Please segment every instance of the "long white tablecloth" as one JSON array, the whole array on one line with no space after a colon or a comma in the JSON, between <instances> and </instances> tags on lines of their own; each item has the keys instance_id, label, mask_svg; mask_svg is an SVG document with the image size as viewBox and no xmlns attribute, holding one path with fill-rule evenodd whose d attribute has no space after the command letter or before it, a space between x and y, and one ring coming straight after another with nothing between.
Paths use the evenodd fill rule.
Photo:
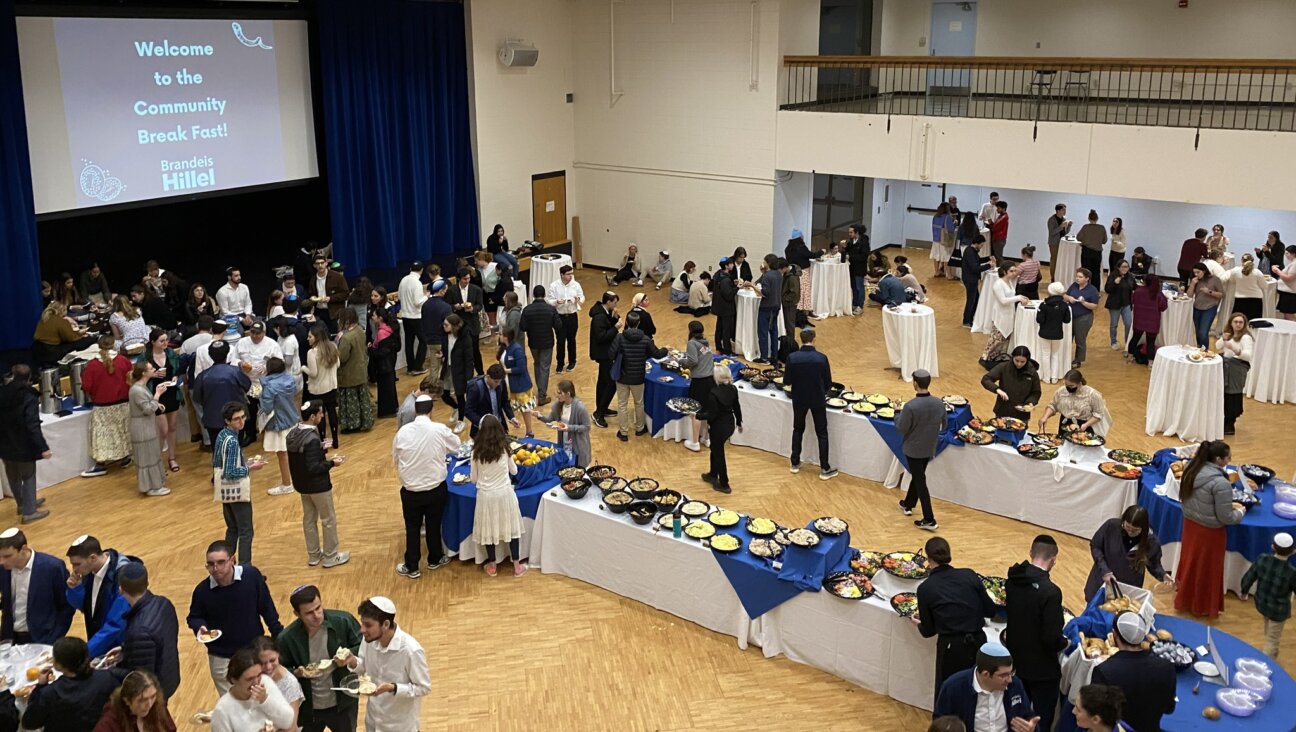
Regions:
<instances>
[{"instance_id":1,"label":"long white tablecloth","mask_svg":"<svg viewBox=\"0 0 1296 732\"><path fill-rule=\"evenodd\" d=\"M812 263L810 274L812 283L811 300L814 313L826 317L844 316L852 314L850 275L849 264L836 259L832 261L817 261Z\"/></svg>"},{"instance_id":2,"label":"long white tablecloth","mask_svg":"<svg viewBox=\"0 0 1296 732\"><path fill-rule=\"evenodd\" d=\"M1271 317L1272 327L1255 329L1253 333L1255 342L1251 364L1244 391L1246 395L1258 400L1281 404L1296 402L1296 322Z\"/></svg>"},{"instance_id":3,"label":"long white tablecloth","mask_svg":"<svg viewBox=\"0 0 1296 732\"><path fill-rule=\"evenodd\" d=\"M80 473L93 465L90 455L89 441L90 411L76 411L65 417L48 414L41 414L42 432L52 453L51 459L38 461L36 465L37 490L77 477ZM0 470L0 483L6 496L13 494L4 475Z\"/></svg>"},{"instance_id":4,"label":"long white tablecloth","mask_svg":"<svg viewBox=\"0 0 1296 732\"><path fill-rule=\"evenodd\" d=\"M1193 303L1192 299L1178 300L1167 294L1168 300L1167 309L1161 313L1161 329L1157 339L1158 348L1169 346L1196 346L1196 340L1195 331L1192 319ZM1159 359L1161 351L1157 352Z\"/></svg>"},{"instance_id":5,"label":"long white tablecloth","mask_svg":"<svg viewBox=\"0 0 1296 732\"><path fill-rule=\"evenodd\" d=\"M1069 286L1074 280L1076 270L1080 267L1082 247L1076 239L1068 237L1063 239L1059 244L1058 257L1058 263L1050 263L1050 270L1053 280ZM1093 280L1099 280L1102 273L1093 273Z\"/></svg>"},{"instance_id":6,"label":"long white tablecloth","mask_svg":"<svg viewBox=\"0 0 1296 732\"><path fill-rule=\"evenodd\" d=\"M1152 369L1147 396L1145 430L1148 435L1160 433L1169 436L1177 435L1187 443L1221 439L1223 435L1223 365L1220 357L1196 363L1188 360L1187 354L1194 350L1180 346L1169 346L1158 350Z\"/></svg>"},{"instance_id":7,"label":"long white tablecloth","mask_svg":"<svg viewBox=\"0 0 1296 732\"><path fill-rule=\"evenodd\" d=\"M734 348L747 360L752 361L760 357L759 342L757 336L757 327L760 298L750 289L742 289L738 291L737 302L737 314L735 328ZM787 333L781 315L778 319L778 333L781 337Z\"/></svg>"},{"instance_id":8,"label":"long white tablecloth","mask_svg":"<svg viewBox=\"0 0 1296 732\"><path fill-rule=\"evenodd\" d=\"M1231 279L1224 283L1225 287L1225 294L1221 301L1220 307L1212 327L1212 333L1218 334L1222 330L1227 319L1234 311L1236 281ZM1266 276L1262 301L1262 316L1271 319L1276 318L1277 286L1277 280Z\"/></svg>"},{"instance_id":9,"label":"long white tablecloth","mask_svg":"<svg viewBox=\"0 0 1296 732\"><path fill-rule=\"evenodd\" d=\"M930 492L933 497L985 512L1034 524L1088 539L1104 521L1137 502L1138 481L1119 480L1102 474L1096 467L1105 457L1102 450L1084 448L1063 452L1054 461L1039 461L1021 457L1011 446L993 444L982 446L950 446L928 464L927 477ZM1075 457L1077 463L1071 463L1067 456Z\"/></svg>"},{"instance_id":10,"label":"long white tablecloth","mask_svg":"<svg viewBox=\"0 0 1296 732\"><path fill-rule=\"evenodd\" d=\"M804 592L751 621L709 549L696 542L633 524L628 517L600 510L597 492L577 502L547 494L540 504L530 558L547 574L559 574L578 579L737 639L740 649L757 644L767 658L779 655L822 670L880 694L923 709L931 709L935 651L934 641L922 638L914 624L889 608L889 596L897 591L912 591L920 584L877 575L878 596L860 601L846 601L823 592ZM990 627L986 637L997 636L999 627Z\"/></svg>"},{"instance_id":11,"label":"long white tablecloth","mask_svg":"<svg viewBox=\"0 0 1296 732\"><path fill-rule=\"evenodd\" d=\"M1063 328L1063 337L1052 360L1045 359L1044 340L1039 337L1039 327L1035 320L1039 304L1043 301L1035 300L1029 306L1017 307L1014 316L1014 329L1010 339L1010 347L1026 346L1030 351L1032 358L1040 364L1039 375L1042 380L1048 383L1053 383L1061 379L1070 368L1074 347L1071 322L1067 322Z\"/></svg>"},{"instance_id":12,"label":"long white tablecloth","mask_svg":"<svg viewBox=\"0 0 1296 732\"><path fill-rule=\"evenodd\" d=\"M884 339L891 366L899 369L901 378L907 382L912 381L912 373L918 369L927 369L932 376L939 376L939 370L934 311L929 305L906 303L893 308L884 306L882 316Z\"/></svg>"},{"instance_id":13,"label":"long white tablecloth","mask_svg":"<svg viewBox=\"0 0 1296 732\"><path fill-rule=\"evenodd\" d=\"M982 274L979 290L979 297L971 330L974 333L990 334L990 314L993 297L991 289L997 276L996 270L992 268Z\"/></svg>"},{"instance_id":14,"label":"long white tablecloth","mask_svg":"<svg viewBox=\"0 0 1296 732\"><path fill-rule=\"evenodd\" d=\"M530 258L529 276L531 287L538 285L544 286L547 292L552 283L560 279L559 269L563 266L572 264L572 257L566 254L557 254L557 259L541 259L547 254L542 253ZM531 294L527 292L521 302L529 304ZM519 284L522 279L518 278Z\"/></svg>"}]
</instances>

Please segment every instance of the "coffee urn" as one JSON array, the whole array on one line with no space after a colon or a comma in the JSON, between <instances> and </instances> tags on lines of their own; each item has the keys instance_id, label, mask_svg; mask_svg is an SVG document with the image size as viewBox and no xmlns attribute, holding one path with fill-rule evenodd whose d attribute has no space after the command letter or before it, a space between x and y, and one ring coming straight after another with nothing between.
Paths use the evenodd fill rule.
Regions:
<instances>
[{"instance_id":1,"label":"coffee urn","mask_svg":"<svg viewBox=\"0 0 1296 732\"><path fill-rule=\"evenodd\" d=\"M88 362L80 360L77 360L70 365L70 387L75 405L79 407L85 405L86 399L82 383L82 373Z\"/></svg>"},{"instance_id":2,"label":"coffee urn","mask_svg":"<svg viewBox=\"0 0 1296 732\"><path fill-rule=\"evenodd\" d=\"M41 370L40 383L40 411L47 414L54 414L62 410L62 399L60 379L60 372L58 368L50 368Z\"/></svg>"}]
</instances>

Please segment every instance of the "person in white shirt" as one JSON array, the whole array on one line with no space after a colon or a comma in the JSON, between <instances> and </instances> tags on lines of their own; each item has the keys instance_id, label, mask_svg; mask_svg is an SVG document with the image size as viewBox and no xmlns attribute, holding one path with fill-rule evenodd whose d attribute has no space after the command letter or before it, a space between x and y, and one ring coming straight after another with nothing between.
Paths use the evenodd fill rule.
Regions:
<instances>
[{"instance_id":1,"label":"person in white shirt","mask_svg":"<svg viewBox=\"0 0 1296 732\"><path fill-rule=\"evenodd\" d=\"M255 384L265 375L265 362L272 357L283 359L283 352L277 341L266 337L264 324L258 321L251 325L248 331L248 337L240 339L233 350L238 365Z\"/></svg>"},{"instance_id":2,"label":"person in white shirt","mask_svg":"<svg viewBox=\"0 0 1296 732\"><path fill-rule=\"evenodd\" d=\"M374 596L359 604L358 612L363 640L358 655L349 658L348 667L358 674L366 675L378 688L367 700L365 719L365 732L418 732L421 698L430 692L431 682L424 648L409 634L396 626L396 605L386 596Z\"/></svg>"},{"instance_id":3,"label":"person in white shirt","mask_svg":"<svg viewBox=\"0 0 1296 732\"><path fill-rule=\"evenodd\" d=\"M569 265L564 265L560 270L560 279L549 284L546 293L546 300L557 309L563 328L563 332L557 343L556 358L556 372L560 374L565 370L572 371L576 364L576 340L579 323L578 315L586 299L581 286L574 278L573 268ZM564 353L566 357L564 368Z\"/></svg>"},{"instance_id":4,"label":"person in white shirt","mask_svg":"<svg viewBox=\"0 0 1296 732\"><path fill-rule=\"evenodd\" d=\"M221 697L211 714L211 728L213 732L262 732L269 721L275 730L295 729L295 712L272 679L262 673L262 666L259 662L257 651L251 648L245 648L236 652L229 662L227 669L227 678L231 685L229 691Z\"/></svg>"},{"instance_id":5,"label":"person in white shirt","mask_svg":"<svg viewBox=\"0 0 1296 732\"><path fill-rule=\"evenodd\" d=\"M400 428L393 442L393 457L402 485L400 493L405 529L405 560L396 567L397 574L413 579L421 577L419 562L421 531L425 528L429 570L437 569L450 561L442 549L441 532L442 517L448 498L446 458L459 450L462 442L446 425L434 422L430 418L435 402L429 394L416 398L414 421Z\"/></svg>"},{"instance_id":6,"label":"person in white shirt","mask_svg":"<svg viewBox=\"0 0 1296 732\"><path fill-rule=\"evenodd\" d=\"M410 272L399 282L398 292L400 307L399 314L402 324L408 375L415 376L425 374L428 370L423 366L427 356L427 345L423 338L421 323L422 305L428 297L421 279L421 273L424 266L422 262L416 261L411 264Z\"/></svg>"},{"instance_id":7,"label":"person in white shirt","mask_svg":"<svg viewBox=\"0 0 1296 732\"><path fill-rule=\"evenodd\" d=\"M227 268L227 283L216 292L216 300L223 316L235 315L240 317L241 322L246 327L252 324L253 307L249 288L241 282L241 271L235 267Z\"/></svg>"},{"instance_id":8,"label":"person in white shirt","mask_svg":"<svg viewBox=\"0 0 1296 732\"><path fill-rule=\"evenodd\" d=\"M1249 321L1263 317L1263 309L1266 292L1266 280L1264 272L1256 264L1253 254L1247 253L1241 256L1241 265L1233 268L1224 274L1221 279L1233 287L1234 300L1231 312L1243 313Z\"/></svg>"},{"instance_id":9,"label":"person in white shirt","mask_svg":"<svg viewBox=\"0 0 1296 732\"><path fill-rule=\"evenodd\" d=\"M281 693L285 702L293 709L293 722L285 729L298 730L298 713L304 698L302 686L295 676L282 665L279 648L274 639L263 635L253 641L251 648L257 652L263 675L271 680Z\"/></svg>"},{"instance_id":10,"label":"person in white shirt","mask_svg":"<svg viewBox=\"0 0 1296 732\"><path fill-rule=\"evenodd\" d=\"M998 192L990 192L989 201L981 207L978 218L986 227L997 218L997 209L996 205L999 200L999 196Z\"/></svg>"}]
</instances>

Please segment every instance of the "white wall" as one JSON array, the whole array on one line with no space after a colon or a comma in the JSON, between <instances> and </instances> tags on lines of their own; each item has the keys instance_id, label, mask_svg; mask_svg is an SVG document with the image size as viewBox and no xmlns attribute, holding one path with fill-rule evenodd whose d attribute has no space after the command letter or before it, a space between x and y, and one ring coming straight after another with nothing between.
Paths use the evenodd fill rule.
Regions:
<instances>
[{"instance_id":1,"label":"white wall","mask_svg":"<svg viewBox=\"0 0 1296 732\"><path fill-rule=\"evenodd\" d=\"M1223 224L1231 242L1231 249L1239 256L1262 244L1269 230L1277 230L1289 238L1296 238L1296 212L1291 211L1219 206L1010 188L950 184L944 194L957 196L961 210L977 212L994 189L1009 205L1010 223L1007 253L1015 258L1027 243L1036 244L1038 260L1047 261L1046 222L1058 202L1068 204L1068 217L1075 222L1073 233L1085 222L1090 208L1097 211L1104 227L1116 216L1123 218L1130 253L1137 246L1142 246L1151 254L1160 258L1162 271L1172 271L1177 263L1181 244L1199 227L1208 229L1216 223ZM906 205L933 207L933 201L939 201L939 188L914 181L880 180L875 183L875 191L890 183L892 193L891 209L902 211ZM930 238L930 215L903 212L903 231L912 239ZM874 244L904 243L892 223L885 241L874 235ZM881 195L875 194L875 207Z\"/></svg>"},{"instance_id":2,"label":"white wall","mask_svg":"<svg viewBox=\"0 0 1296 732\"><path fill-rule=\"evenodd\" d=\"M1288 0L1191 0L1190 7L1180 10L1174 0L981 0L977 1L977 55L1178 58L1296 58L1296 41L1291 30L1296 27L1296 4ZM928 46L918 44L930 34L930 0L878 0L882 5L882 39L879 55L928 55Z\"/></svg>"},{"instance_id":3,"label":"white wall","mask_svg":"<svg viewBox=\"0 0 1296 732\"><path fill-rule=\"evenodd\" d=\"M574 3L569 0L470 0L467 4L468 41L471 49L470 72L479 215L483 238L500 222L511 234L510 239L518 244L533 237L531 175L567 170L567 208L569 216L579 213L579 191L572 183L572 166L575 156L574 105L565 103L565 93L574 91L573 31ZM496 58L498 47L508 39L524 40L540 50L539 64L529 69L503 67Z\"/></svg>"},{"instance_id":4,"label":"white wall","mask_svg":"<svg viewBox=\"0 0 1296 732\"><path fill-rule=\"evenodd\" d=\"M577 187L580 192L584 257L589 264L614 264L629 241L651 250L669 246L675 259L714 262L741 244L754 253L769 248L773 229L775 123L782 52L815 53L815 49L797 48L796 38L817 38L818 3L811 0L758 1L756 89L752 89L751 1L747 0L676 0L659 0L629 0L615 5L616 86L624 95L612 99L609 63L609 1L576 0L574 26L577 105L575 118ZM780 30L785 15L790 18L786 35Z\"/></svg>"},{"instance_id":5,"label":"white wall","mask_svg":"<svg viewBox=\"0 0 1296 732\"><path fill-rule=\"evenodd\" d=\"M771 251L782 253L793 229L799 229L804 233L806 241L810 241L812 228L814 173L778 171L773 199L773 217Z\"/></svg>"}]
</instances>

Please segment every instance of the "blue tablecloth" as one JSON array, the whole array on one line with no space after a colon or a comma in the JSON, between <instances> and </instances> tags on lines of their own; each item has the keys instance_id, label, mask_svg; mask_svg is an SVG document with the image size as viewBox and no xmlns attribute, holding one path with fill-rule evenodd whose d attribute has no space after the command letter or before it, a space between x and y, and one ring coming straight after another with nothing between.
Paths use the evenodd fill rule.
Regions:
<instances>
[{"instance_id":1,"label":"blue tablecloth","mask_svg":"<svg viewBox=\"0 0 1296 732\"><path fill-rule=\"evenodd\" d=\"M745 529L746 517L737 526L717 530L738 537L743 547L733 553L711 552L729 581L749 617L754 619L804 591L820 591L825 576L849 559L849 531L838 537L821 537L819 544L812 548L788 546L778 559L782 564L782 569L776 572L771 561L751 554L746 548L753 536Z\"/></svg>"},{"instance_id":2,"label":"blue tablecloth","mask_svg":"<svg viewBox=\"0 0 1296 732\"><path fill-rule=\"evenodd\" d=\"M869 415L868 419L877 433L887 445L907 472L909 468L906 457L903 452L903 438L898 431L893 420L880 418ZM948 414L947 427L942 433L937 443L936 456L951 444L963 444L953 436L961 428L969 423L973 416L969 406L965 405L957 408L952 412Z\"/></svg>"},{"instance_id":3,"label":"blue tablecloth","mask_svg":"<svg viewBox=\"0 0 1296 732\"><path fill-rule=\"evenodd\" d=\"M1152 463L1144 467L1140 483L1138 502L1148 510L1150 525L1163 544L1181 542L1183 523L1182 507L1179 502L1155 492L1155 488L1163 483L1170 464L1179 459L1171 447L1156 452ZM1281 532L1296 533L1296 521L1280 517L1273 513L1275 494L1271 488L1257 493L1262 503L1248 511L1241 524L1227 527L1227 551L1239 553L1252 563L1262 554L1270 552L1274 534ZM1239 470L1234 465L1229 470ZM1237 487L1242 487L1241 480Z\"/></svg>"},{"instance_id":4,"label":"blue tablecloth","mask_svg":"<svg viewBox=\"0 0 1296 732\"><path fill-rule=\"evenodd\" d=\"M1225 713L1219 721L1206 720L1201 713L1206 706L1216 706L1215 694L1221 687L1216 684L1203 682L1196 696L1191 690L1202 678L1192 668L1181 672L1177 676L1177 704L1173 713L1162 718L1163 729L1179 732L1202 730L1236 730L1250 732L1290 732L1296 729L1296 684L1277 662L1267 660L1259 650L1229 634L1213 627L1211 636L1231 674L1238 657L1250 657L1268 662L1273 671L1274 688L1270 700L1250 718L1237 718ZM1156 628L1171 632L1176 640L1195 648L1206 644L1206 625L1185 618L1158 614L1155 619ZM1069 732L1077 729L1071 703L1064 700L1056 728L1057 732Z\"/></svg>"},{"instance_id":5,"label":"blue tablecloth","mask_svg":"<svg viewBox=\"0 0 1296 732\"><path fill-rule=\"evenodd\" d=\"M442 539L451 552L458 551L459 546L471 536L473 531L476 496L475 484L468 482L457 484L453 482L453 475L470 473L470 460L455 460L450 463L447 479L449 495L442 523ZM519 466L515 484L515 490L523 517L535 519L543 493L561 483L556 473L560 468L575 464L575 458L561 450L534 466ZM522 438L520 442L530 445L556 447L555 443L531 438Z\"/></svg>"},{"instance_id":6,"label":"blue tablecloth","mask_svg":"<svg viewBox=\"0 0 1296 732\"><path fill-rule=\"evenodd\" d=\"M646 375L644 387L645 412L652 425L652 433L654 437L668 423L685 415L670 409L667 405L668 400L678 397L688 397L691 381L679 373L670 371L661 367L659 362L649 359L648 364L650 369ZM730 357L733 362L729 366L735 382L739 381L737 372L747 366L733 357L714 356L715 362ZM663 381L663 377L668 377L672 380L668 382Z\"/></svg>"}]
</instances>

